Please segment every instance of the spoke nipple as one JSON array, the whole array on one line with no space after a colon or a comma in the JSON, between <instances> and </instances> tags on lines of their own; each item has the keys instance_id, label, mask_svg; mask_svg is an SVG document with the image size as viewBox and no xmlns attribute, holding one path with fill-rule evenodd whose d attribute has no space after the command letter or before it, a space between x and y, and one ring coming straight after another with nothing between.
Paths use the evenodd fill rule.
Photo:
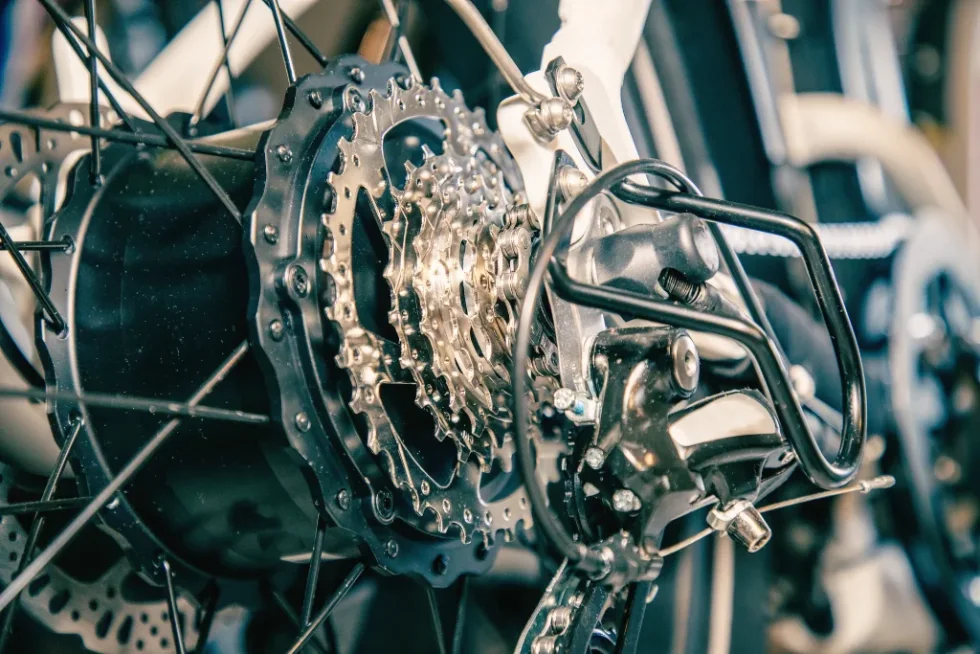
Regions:
<instances>
[{"instance_id":1,"label":"spoke nipple","mask_svg":"<svg viewBox=\"0 0 980 654\"><path fill-rule=\"evenodd\" d=\"M351 496L349 490L343 489L337 493L336 502L339 508L344 511L348 510L350 506L351 500Z\"/></svg>"},{"instance_id":2,"label":"spoke nipple","mask_svg":"<svg viewBox=\"0 0 980 654\"><path fill-rule=\"evenodd\" d=\"M311 422L309 416L305 412L301 412L296 415L294 419L296 427L302 432L306 432L310 430L311 426Z\"/></svg>"},{"instance_id":3,"label":"spoke nipple","mask_svg":"<svg viewBox=\"0 0 980 654\"><path fill-rule=\"evenodd\" d=\"M311 106L317 109L321 108L323 104L323 98L322 93L318 90L311 90L308 94L308 100Z\"/></svg>"}]
</instances>

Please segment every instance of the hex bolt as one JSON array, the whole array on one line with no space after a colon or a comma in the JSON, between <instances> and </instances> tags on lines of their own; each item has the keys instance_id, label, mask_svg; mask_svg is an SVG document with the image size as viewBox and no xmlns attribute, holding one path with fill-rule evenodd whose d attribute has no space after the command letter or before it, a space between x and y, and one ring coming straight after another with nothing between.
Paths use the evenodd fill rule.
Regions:
<instances>
[{"instance_id":1,"label":"hex bolt","mask_svg":"<svg viewBox=\"0 0 980 654\"><path fill-rule=\"evenodd\" d=\"M302 432L306 432L310 430L311 426L311 421L308 415L304 412L300 412L295 415L294 421L297 428Z\"/></svg>"},{"instance_id":2,"label":"hex bolt","mask_svg":"<svg viewBox=\"0 0 980 654\"><path fill-rule=\"evenodd\" d=\"M295 264L289 268L287 275L289 290L297 297L302 298L307 296L310 290L310 280L308 275L304 268Z\"/></svg>"},{"instance_id":3,"label":"hex bolt","mask_svg":"<svg viewBox=\"0 0 980 654\"><path fill-rule=\"evenodd\" d=\"M569 199L573 198L582 193L589 183L588 179L584 173L578 169L572 166L564 166L559 169L558 178L558 182L559 188L564 196Z\"/></svg>"},{"instance_id":4,"label":"hex bolt","mask_svg":"<svg viewBox=\"0 0 980 654\"><path fill-rule=\"evenodd\" d=\"M346 511L350 506L351 501L351 497L350 492L346 489L341 489L337 494L336 498L336 502L338 506L341 510Z\"/></svg>"},{"instance_id":5,"label":"hex bolt","mask_svg":"<svg viewBox=\"0 0 980 654\"><path fill-rule=\"evenodd\" d=\"M284 323L280 320L277 319L270 322L269 327L269 333L272 340L278 342L282 340L284 336L285 330Z\"/></svg>"},{"instance_id":6,"label":"hex bolt","mask_svg":"<svg viewBox=\"0 0 980 654\"><path fill-rule=\"evenodd\" d=\"M382 521L386 521L390 520L394 512L394 503L392 495L390 491L386 489L381 489L375 496L374 500L376 512Z\"/></svg>"},{"instance_id":7,"label":"hex bolt","mask_svg":"<svg viewBox=\"0 0 980 654\"><path fill-rule=\"evenodd\" d=\"M628 489L619 489L613 493L612 501L614 510L621 513L631 513L637 511L641 508L641 504L634 492Z\"/></svg>"},{"instance_id":8,"label":"hex bolt","mask_svg":"<svg viewBox=\"0 0 980 654\"><path fill-rule=\"evenodd\" d=\"M690 335L685 332L678 335L671 345L672 370L675 383L682 391L693 392L698 387L700 368L700 360L696 346Z\"/></svg>"},{"instance_id":9,"label":"hex bolt","mask_svg":"<svg viewBox=\"0 0 980 654\"><path fill-rule=\"evenodd\" d=\"M589 447L586 451L584 457L585 462L592 470L600 470L604 463L606 456L605 452L600 447Z\"/></svg>"},{"instance_id":10,"label":"hex bolt","mask_svg":"<svg viewBox=\"0 0 980 654\"><path fill-rule=\"evenodd\" d=\"M560 94L573 104L576 104L584 91L585 85L584 77L581 72L567 65L563 65L559 70L556 76L556 85Z\"/></svg>"}]
</instances>

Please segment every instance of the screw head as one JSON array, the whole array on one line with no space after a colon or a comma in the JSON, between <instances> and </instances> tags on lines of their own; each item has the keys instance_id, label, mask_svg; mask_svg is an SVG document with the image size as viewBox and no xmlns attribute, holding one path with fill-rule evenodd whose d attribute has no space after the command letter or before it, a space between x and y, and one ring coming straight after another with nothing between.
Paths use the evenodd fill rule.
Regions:
<instances>
[{"instance_id":1,"label":"screw head","mask_svg":"<svg viewBox=\"0 0 980 654\"><path fill-rule=\"evenodd\" d=\"M584 90L585 84L584 78L581 72L567 65L561 68L556 77L557 86L562 95L574 104L577 103Z\"/></svg>"},{"instance_id":2,"label":"screw head","mask_svg":"<svg viewBox=\"0 0 980 654\"><path fill-rule=\"evenodd\" d=\"M560 411L566 411L570 409L574 406L576 398L576 392L567 388L560 388L554 392L553 400L553 404L556 409Z\"/></svg>"},{"instance_id":3,"label":"screw head","mask_svg":"<svg viewBox=\"0 0 980 654\"><path fill-rule=\"evenodd\" d=\"M614 510L621 513L631 513L640 509L640 501L632 491L628 489L619 489L613 493L612 501Z\"/></svg>"},{"instance_id":4,"label":"screw head","mask_svg":"<svg viewBox=\"0 0 980 654\"><path fill-rule=\"evenodd\" d=\"M272 224L266 224L263 229L263 235L265 240L270 244L274 244L278 242L279 238L279 232L278 227Z\"/></svg>"},{"instance_id":5,"label":"screw head","mask_svg":"<svg viewBox=\"0 0 980 654\"><path fill-rule=\"evenodd\" d=\"M350 68L348 72L349 78L356 83L363 83L365 80L365 75L364 71L360 68L355 66Z\"/></svg>"},{"instance_id":6,"label":"screw head","mask_svg":"<svg viewBox=\"0 0 980 654\"><path fill-rule=\"evenodd\" d=\"M323 104L323 98L322 93L318 90L311 90L308 95L308 100L311 106L317 109L321 108Z\"/></svg>"},{"instance_id":7,"label":"screw head","mask_svg":"<svg viewBox=\"0 0 980 654\"><path fill-rule=\"evenodd\" d=\"M605 452L601 448L595 447L591 447L586 450L584 457L585 462L592 470L599 470L604 464L606 456Z\"/></svg>"},{"instance_id":8,"label":"screw head","mask_svg":"<svg viewBox=\"0 0 980 654\"><path fill-rule=\"evenodd\" d=\"M286 144L282 144L277 147L276 153L278 157L282 163L287 164L291 162L293 158L293 154L290 148Z\"/></svg>"},{"instance_id":9,"label":"screw head","mask_svg":"<svg viewBox=\"0 0 980 654\"><path fill-rule=\"evenodd\" d=\"M297 428L302 432L306 432L310 430L311 426L311 421L308 415L304 411L296 414L294 421Z\"/></svg>"},{"instance_id":10,"label":"screw head","mask_svg":"<svg viewBox=\"0 0 980 654\"><path fill-rule=\"evenodd\" d=\"M381 519L386 521L392 518L394 513L394 503L392 495L390 491L386 489L382 489L376 494L374 499L375 507L378 515Z\"/></svg>"},{"instance_id":11,"label":"screw head","mask_svg":"<svg viewBox=\"0 0 980 654\"><path fill-rule=\"evenodd\" d=\"M384 549L385 553L388 557L393 558L397 557L399 549L397 542L393 540L388 540L385 545Z\"/></svg>"},{"instance_id":12,"label":"screw head","mask_svg":"<svg viewBox=\"0 0 980 654\"><path fill-rule=\"evenodd\" d=\"M297 297L306 297L310 290L310 280L308 275L303 267L296 265L290 267L287 276L289 290Z\"/></svg>"},{"instance_id":13,"label":"screw head","mask_svg":"<svg viewBox=\"0 0 980 654\"><path fill-rule=\"evenodd\" d=\"M277 319L269 323L269 333L272 340L278 342L283 339L285 330L283 322Z\"/></svg>"},{"instance_id":14,"label":"screw head","mask_svg":"<svg viewBox=\"0 0 980 654\"><path fill-rule=\"evenodd\" d=\"M673 377L677 387L686 392L693 392L697 388L700 370L700 359L693 339L686 333L681 333L676 337L671 345L671 356L673 363Z\"/></svg>"},{"instance_id":15,"label":"screw head","mask_svg":"<svg viewBox=\"0 0 980 654\"><path fill-rule=\"evenodd\" d=\"M345 489L338 491L336 498L336 502L338 506L341 510L346 511L350 507L351 499L350 492Z\"/></svg>"},{"instance_id":16,"label":"screw head","mask_svg":"<svg viewBox=\"0 0 980 654\"><path fill-rule=\"evenodd\" d=\"M447 556L441 554L436 557L433 562L433 572L439 576L445 575L448 571L449 561Z\"/></svg>"}]
</instances>

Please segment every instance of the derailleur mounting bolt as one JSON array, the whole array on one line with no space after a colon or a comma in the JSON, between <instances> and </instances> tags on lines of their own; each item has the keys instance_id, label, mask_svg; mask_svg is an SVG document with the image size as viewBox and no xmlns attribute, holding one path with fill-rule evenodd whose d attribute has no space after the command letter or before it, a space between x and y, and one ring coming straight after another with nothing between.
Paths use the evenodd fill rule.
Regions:
<instances>
[{"instance_id":1,"label":"derailleur mounting bolt","mask_svg":"<svg viewBox=\"0 0 980 654\"><path fill-rule=\"evenodd\" d=\"M586 451L584 457L585 462L592 470L600 470L604 463L606 456L605 452L600 447L589 447Z\"/></svg>"},{"instance_id":2,"label":"derailleur mounting bolt","mask_svg":"<svg viewBox=\"0 0 980 654\"><path fill-rule=\"evenodd\" d=\"M613 507L617 512L624 513L632 513L638 511L642 506L640 501L637 497L634 492L628 489L619 489L613 493L612 501Z\"/></svg>"}]
</instances>

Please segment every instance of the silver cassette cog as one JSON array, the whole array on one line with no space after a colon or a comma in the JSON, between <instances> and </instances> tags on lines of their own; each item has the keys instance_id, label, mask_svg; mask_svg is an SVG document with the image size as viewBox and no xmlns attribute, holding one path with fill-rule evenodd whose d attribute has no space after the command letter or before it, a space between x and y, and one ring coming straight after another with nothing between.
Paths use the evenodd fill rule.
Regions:
<instances>
[{"instance_id":1,"label":"silver cassette cog","mask_svg":"<svg viewBox=\"0 0 980 654\"><path fill-rule=\"evenodd\" d=\"M353 137L339 140L339 170L328 177L336 203L324 217L324 244L320 265L331 291L324 310L327 318L336 324L342 341L335 362L348 371L352 384L351 409L366 417L368 448L381 457L395 486L407 492L414 509L434 531L445 534L454 526L465 543L478 534L488 541L501 529L510 540L518 523L531 527L530 506L523 486L492 499L481 496L481 482L496 461L503 472L510 470L514 450L506 427L510 423L507 362L501 357L509 345L509 309L491 319L486 309L492 281L478 302L459 308L459 288L439 297L435 280L469 275L446 239L434 239L433 248L418 244L448 219L450 208L459 208L466 225L448 239L471 238L474 249L480 242L482 228L502 224L511 192L505 187L503 171L517 170L498 137L487 128L482 110L469 111L459 93L449 96L434 78L430 87L409 80L402 87L390 80L385 95L372 90L366 103L354 93L345 93L345 107L352 113ZM373 216L388 239L389 264L384 274L391 288L393 310L388 317L400 340L396 344L364 327L358 315L353 278L353 235L359 195L367 198ZM457 455L451 480L436 481L411 453L382 404L382 387L387 384L415 384L416 402L433 416L437 441L452 440ZM444 127L444 153L437 157L426 149L424 166L410 170L404 190L395 189L388 178L383 146L384 135L397 124L419 118L440 120ZM557 456L545 456L540 473L549 480L557 476ZM467 333L469 326L484 343L478 348ZM455 191L436 183L441 171L443 183L451 178ZM488 325L496 331L497 345L490 347ZM520 269L519 255L508 258L510 268ZM446 365L445 352L462 352ZM423 225L421 214L425 211L434 221ZM432 310L437 302L446 302L445 311ZM481 316L471 315L477 306L485 308ZM456 376L469 363L471 373ZM419 293L418 288L429 288L430 294Z\"/></svg>"}]
</instances>

